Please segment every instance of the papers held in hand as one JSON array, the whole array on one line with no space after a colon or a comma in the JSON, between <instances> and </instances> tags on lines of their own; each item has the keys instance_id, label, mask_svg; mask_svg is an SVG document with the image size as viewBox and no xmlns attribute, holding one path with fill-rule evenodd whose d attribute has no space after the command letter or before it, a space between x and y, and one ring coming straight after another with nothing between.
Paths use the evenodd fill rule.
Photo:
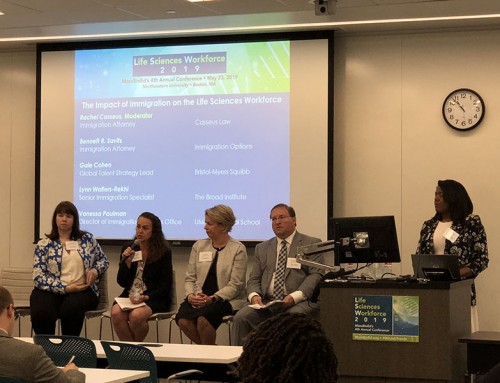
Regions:
<instances>
[{"instance_id":1,"label":"papers held in hand","mask_svg":"<svg viewBox=\"0 0 500 383\"><path fill-rule=\"evenodd\" d=\"M138 250L139 251L135 251L134 256L132 260L132 262L135 262L142 261L142 251Z\"/></svg>"},{"instance_id":2,"label":"papers held in hand","mask_svg":"<svg viewBox=\"0 0 500 383\"><path fill-rule=\"evenodd\" d=\"M279 312L284 310L284 301L282 300L273 300L264 305L254 304L248 306L252 308L259 310L269 310L273 312Z\"/></svg>"},{"instance_id":3,"label":"papers held in hand","mask_svg":"<svg viewBox=\"0 0 500 383\"><path fill-rule=\"evenodd\" d=\"M140 307L147 305L143 302L136 304L132 303L128 297L116 297L115 300L120 307L121 309L125 311L134 309Z\"/></svg>"}]
</instances>

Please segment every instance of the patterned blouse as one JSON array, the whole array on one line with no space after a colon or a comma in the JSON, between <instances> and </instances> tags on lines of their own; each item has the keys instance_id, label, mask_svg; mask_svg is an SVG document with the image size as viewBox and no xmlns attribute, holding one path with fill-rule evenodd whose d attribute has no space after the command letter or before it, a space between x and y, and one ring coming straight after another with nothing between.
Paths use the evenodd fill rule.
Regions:
<instances>
[{"instance_id":1,"label":"patterned blouse","mask_svg":"<svg viewBox=\"0 0 500 383\"><path fill-rule=\"evenodd\" d=\"M59 239L53 241L45 237L37 243L34 253L34 257L33 276L35 287L39 289L52 292L58 294L65 294L64 288L67 286L60 281L63 250L63 245ZM77 240L79 249L79 253L82 258L84 268L86 272L93 268L97 270L100 277L107 269L109 265L108 259L98 243L90 233L84 232L82 238ZM91 287L95 294L99 297L99 291L97 287L99 276Z\"/></svg>"},{"instance_id":2,"label":"patterned blouse","mask_svg":"<svg viewBox=\"0 0 500 383\"><path fill-rule=\"evenodd\" d=\"M458 238L453 243L447 239L445 241L445 254L459 255L459 263L462 268L466 266L470 268L474 277L487 268L489 261L486 234L479 216L471 214L466 217L465 222L459 223L453 223L451 229L458 234ZM436 217L424 222L420 234L420 238L416 252L416 254L434 254L434 244L433 240L434 232L439 222ZM473 284L472 299L472 304L475 305L475 289Z\"/></svg>"}]
</instances>

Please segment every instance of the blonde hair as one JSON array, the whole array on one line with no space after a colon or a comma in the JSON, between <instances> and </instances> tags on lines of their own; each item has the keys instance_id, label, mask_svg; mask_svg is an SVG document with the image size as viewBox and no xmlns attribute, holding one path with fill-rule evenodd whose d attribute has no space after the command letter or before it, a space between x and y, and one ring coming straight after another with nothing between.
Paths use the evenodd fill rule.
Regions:
<instances>
[{"instance_id":1,"label":"blonde hair","mask_svg":"<svg viewBox=\"0 0 500 383\"><path fill-rule=\"evenodd\" d=\"M217 205L213 207L205 210L205 215L209 217L209 218L223 227L225 231L229 233L236 221L236 218L230 206L224 205Z\"/></svg>"}]
</instances>

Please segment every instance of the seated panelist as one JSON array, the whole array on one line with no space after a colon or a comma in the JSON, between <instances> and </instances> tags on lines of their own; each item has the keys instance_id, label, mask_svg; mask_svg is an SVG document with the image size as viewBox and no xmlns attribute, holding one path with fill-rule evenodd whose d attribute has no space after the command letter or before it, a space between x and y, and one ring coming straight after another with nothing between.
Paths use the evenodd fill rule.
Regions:
<instances>
[{"instance_id":1,"label":"seated panelist","mask_svg":"<svg viewBox=\"0 0 500 383\"><path fill-rule=\"evenodd\" d=\"M109 263L107 258L96 239L90 233L80 230L78 210L71 201L61 201L53 211L51 232L35 246L33 271L34 287L30 297L31 317L32 327L36 334L55 334L56 321L60 318L62 335L68 335L79 336L83 325L85 312L96 309L99 301L99 291L97 284L101 275L107 270Z\"/></svg>"},{"instance_id":2,"label":"seated panelist","mask_svg":"<svg viewBox=\"0 0 500 383\"><path fill-rule=\"evenodd\" d=\"M247 282L248 301L253 305L263 306L274 300L283 300L280 310L295 313L314 313L319 309L317 303L310 301L315 289L322 277L323 273L321 269L299 264L296 260L298 247L320 242L320 239L305 235L296 231L296 214L293 208L284 204L278 204L271 209L270 216L275 237L258 244L255 249L255 255L253 267ZM260 323L276 314L276 310L266 309L256 309L248 305L238 311L233 319L232 330L232 338L237 345L241 345L250 332L257 327ZM323 263L323 254L315 254L310 257L311 261Z\"/></svg>"},{"instance_id":3,"label":"seated panelist","mask_svg":"<svg viewBox=\"0 0 500 383\"><path fill-rule=\"evenodd\" d=\"M162 230L161 220L151 212L143 212L137 219L135 242L123 249L117 276L117 282L124 289L120 296L122 298L129 298L130 303L144 305L128 310L124 310L115 302L111 310L111 317L113 326L120 340L127 341L142 342L148 334L149 328L148 319L153 313L169 311L171 302L171 292L173 273L171 250Z\"/></svg>"},{"instance_id":4,"label":"seated panelist","mask_svg":"<svg viewBox=\"0 0 500 383\"><path fill-rule=\"evenodd\" d=\"M233 211L228 205L218 205L205 210L205 230L208 238L199 240L193 245L190 256L185 278L185 298L176 315L176 321L181 330L196 344L215 344L216 338L216 331L222 322L223 316L231 314L245 303L245 284L247 265L247 254L245 246L240 242L233 239L229 234L236 221Z\"/></svg>"}]
</instances>

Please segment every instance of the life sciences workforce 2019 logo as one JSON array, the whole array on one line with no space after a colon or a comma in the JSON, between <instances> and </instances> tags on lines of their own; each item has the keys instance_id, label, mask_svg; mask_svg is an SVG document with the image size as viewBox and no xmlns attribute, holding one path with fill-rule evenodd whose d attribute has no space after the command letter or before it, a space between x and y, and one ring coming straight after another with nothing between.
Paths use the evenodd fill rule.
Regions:
<instances>
[{"instance_id":1,"label":"life sciences workforce 2019 logo","mask_svg":"<svg viewBox=\"0 0 500 383\"><path fill-rule=\"evenodd\" d=\"M419 296L401 296L353 295L353 340L385 341L394 342L419 342Z\"/></svg>"}]
</instances>

